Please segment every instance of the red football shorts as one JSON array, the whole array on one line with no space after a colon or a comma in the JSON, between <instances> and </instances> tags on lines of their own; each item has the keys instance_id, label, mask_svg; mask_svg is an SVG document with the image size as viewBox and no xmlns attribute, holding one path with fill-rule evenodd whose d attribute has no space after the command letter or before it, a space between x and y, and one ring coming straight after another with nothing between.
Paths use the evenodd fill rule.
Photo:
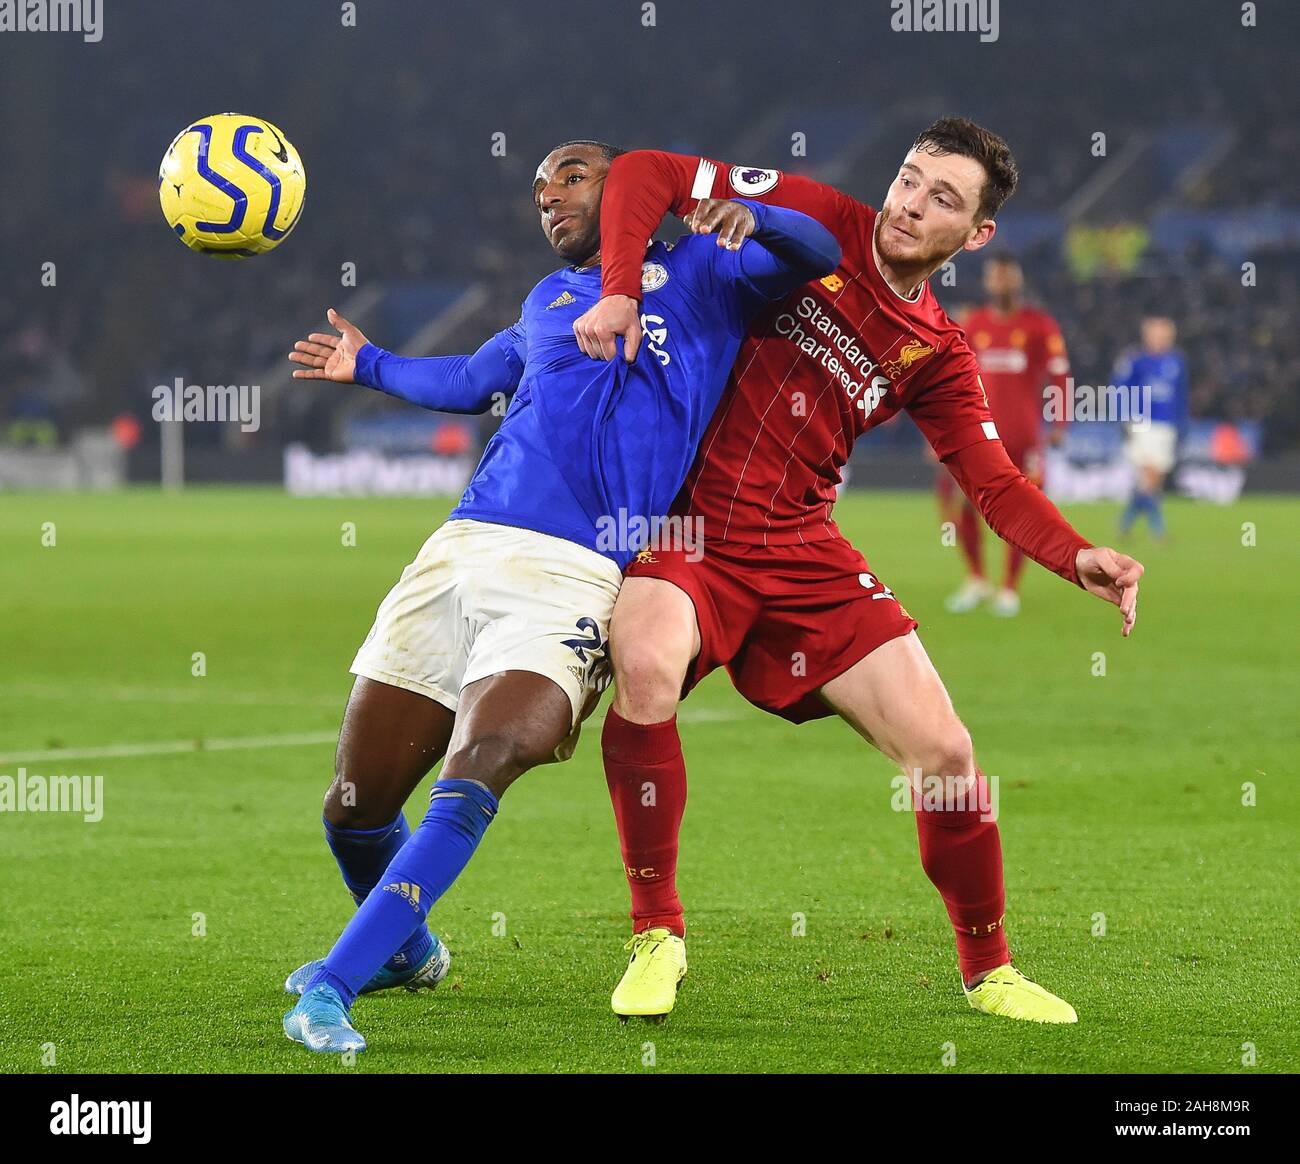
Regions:
<instances>
[{"instance_id":1,"label":"red football shorts","mask_svg":"<svg viewBox=\"0 0 1300 1164\"><path fill-rule=\"evenodd\" d=\"M627 577L652 577L669 581L685 592L694 604L702 645L685 678L683 696L711 671L725 665L738 692L757 707L797 723L833 714L816 693L819 687L841 674L885 642L909 633L919 625L870 569L864 556L842 537L777 547L715 542L704 543L703 551L667 550L644 551L626 568Z\"/></svg>"}]
</instances>

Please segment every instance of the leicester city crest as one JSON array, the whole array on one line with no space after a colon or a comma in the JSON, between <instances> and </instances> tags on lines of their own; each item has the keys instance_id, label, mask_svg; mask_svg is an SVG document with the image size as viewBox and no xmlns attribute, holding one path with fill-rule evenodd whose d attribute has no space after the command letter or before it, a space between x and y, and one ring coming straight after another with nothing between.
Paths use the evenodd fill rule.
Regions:
<instances>
[{"instance_id":1,"label":"leicester city crest","mask_svg":"<svg viewBox=\"0 0 1300 1164\"><path fill-rule=\"evenodd\" d=\"M666 268L661 264L654 262L647 262L643 264L641 286L643 294L655 291L664 286L668 280L669 274Z\"/></svg>"}]
</instances>

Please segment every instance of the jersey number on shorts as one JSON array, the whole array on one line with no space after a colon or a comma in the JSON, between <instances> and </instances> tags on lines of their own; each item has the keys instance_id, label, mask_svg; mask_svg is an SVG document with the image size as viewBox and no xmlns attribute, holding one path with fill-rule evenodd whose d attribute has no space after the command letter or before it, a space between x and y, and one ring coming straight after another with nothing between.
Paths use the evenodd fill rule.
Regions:
<instances>
[{"instance_id":1,"label":"jersey number on shorts","mask_svg":"<svg viewBox=\"0 0 1300 1164\"><path fill-rule=\"evenodd\" d=\"M872 595L872 600L883 599L891 599L895 597L891 589L882 583L871 574L863 572L859 574L859 581L861 585L868 589L872 589L878 585L881 589L880 592Z\"/></svg>"},{"instance_id":2,"label":"jersey number on shorts","mask_svg":"<svg viewBox=\"0 0 1300 1164\"><path fill-rule=\"evenodd\" d=\"M580 632L586 632L588 637L562 640L564 645L572 649L582 663L592 665L601 660L605 653L606 642L596 621L588 616L577 620L576 627Z\"/></svg>"}]
</instances>

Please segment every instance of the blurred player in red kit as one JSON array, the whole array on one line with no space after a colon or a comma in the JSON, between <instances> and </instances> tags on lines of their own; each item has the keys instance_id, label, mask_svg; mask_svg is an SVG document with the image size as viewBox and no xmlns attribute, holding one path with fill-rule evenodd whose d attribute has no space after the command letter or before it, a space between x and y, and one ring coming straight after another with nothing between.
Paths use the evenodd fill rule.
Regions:
<instances>
[{"instance_id":1,"label":"blurred player in red kit","mask_svg":"<svg viewBox=\"0 0 1300 1164\"><path fill-rule=\"evenodd\" d=\"M1043 474L1043 445L1047 438L1045 386L1052 384L1064 387L1069 368L1065 345L1058 324L1048 313L1024 302L1024 277L1020 264L1009 256L993 256L984 263L983 284L989 302L963 319L963 330L977 358L989 408L1008 457L1030 482L1041 487ZM1025 554L1015 544L1007 544L1001 587L995 591L986 578L982 558L982 523L972 501L959 495L950 472L941 470L936 479L944 518L954 521L967 569L966 582L944 603L951 613L966 613L989 601L994 614L1008 618L1019 613L1018 583Z\"/></svg>"},{"instance_id":2,"label":"blurred player in red kit","mask_svg":"<svg viewBox=\"0 0 1300 1164\"><path fill-rule=\"evenodd\" d=\"M829 186L795 175L657 151L633 151L613 161L605 187L601 224L602 298L572 325L580 346L594 359L634 359L644 333L653 355L656 318L640 314L641 289L657 286L659 272L642 266L646 242L669 210L735 248L756 228L745 198L798 209L824 224L842 245L843 261L833 273L805 284L752 321L672 516L692 521L693 545L644 551L627 569L609 631L617 692L601 735L606 774L632 899L631 960L610 1001L619 1016L667 1014L686 970L684 914L676 887L678 836L686 798L686 771L676 720L677 703L704 675L723 665L749 702L795 723L835 714L902 768L912 788L922 866L944 901L955 935L962 987L976 1011L1036 1022L1074 1023L1075 1010L1013 967L1004 929L1005 901L999 833L970 740L908 614L830 517L841 473L856 437L905 409L993 530L1062 578L1121 608L1125 636L1133 628L1141 563L1084 540L1008 459L985 400L974 353L932 295L927 279L954 254L981 249L995 234L994 216L1017 183L1016 163L1003 139L964 118L943 118L918 135L877 210ZM792 771L787 795L817 796L816 782Z\"/></svg>"}]
</instances>

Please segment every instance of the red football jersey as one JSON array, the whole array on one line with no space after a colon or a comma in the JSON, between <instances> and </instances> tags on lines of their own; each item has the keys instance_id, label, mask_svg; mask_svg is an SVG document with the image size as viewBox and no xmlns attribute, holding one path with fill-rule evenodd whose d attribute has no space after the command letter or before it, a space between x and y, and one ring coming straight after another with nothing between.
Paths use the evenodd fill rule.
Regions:
<instances>
[{"instance_id":1,"label":"red football jersey","mask_svg":"<svg viewBox=\"0 0 1300 1164\"><path fill-rule=\"evenodd\" d=\"M730 167L709 159L645 150L615 158L605 185L601 216L602 292L639 299L645 242L668 210L684 217L702 198L748 198L805 212L833 231L844 253L836 272L805 285L764 312L752 325L679 499L679 510L704 518L703 537L761 545L789 545L839 536L830 514L843 468L857 436L904 410L910 415L995 532L1059 575L1079 585L1075 555L1089 545L1008 459L988 407L975 356L959 327L940 308L927 283L909 300L890 289L876 265L872 240L877 211L826 184L769 169Z\"/></svg>"},{"instance_id":2,"label":"red football jersey","mask_svg":"<svg viewBox=\"0 0 1300 1164\"><path fill-rule=\"evenodd\" d=\"M704 518L705 537L779 546L838 535L830 516L841 471L858 436L906 409L942 459L971 444L998 438L979 380L978 364L961 331L938 304L927 282L910 302L892 291L877 268L872 243L876 210L825 184L773 170L730 167L711 160L654 152L664 177L671 182L672 211L685 216L701 198L747 198L788 207L810 215L831 230L843 247L842 263L833 274L809 283L768 309L752 325L682 493L681 508ZM640 269L617 271L606 248L605 294L640 295Z\"/></svg>"},{"instance_id":3,"label":"red football jersey","mask_svg":"<svg viewBox=\"0 0 1300 1164\"><path fill-rule=\"evenodd\" d=\"M982 306L964 320L964 330L978 360L991 412L1002 440L1014 458L1042 444L1045 421L1045 386L1052 384L1064 389L1069 367L1065 344L1056 321L1042 310L1025 305L1005 316L991 306Z\"/></svg>"}]
</instances>

